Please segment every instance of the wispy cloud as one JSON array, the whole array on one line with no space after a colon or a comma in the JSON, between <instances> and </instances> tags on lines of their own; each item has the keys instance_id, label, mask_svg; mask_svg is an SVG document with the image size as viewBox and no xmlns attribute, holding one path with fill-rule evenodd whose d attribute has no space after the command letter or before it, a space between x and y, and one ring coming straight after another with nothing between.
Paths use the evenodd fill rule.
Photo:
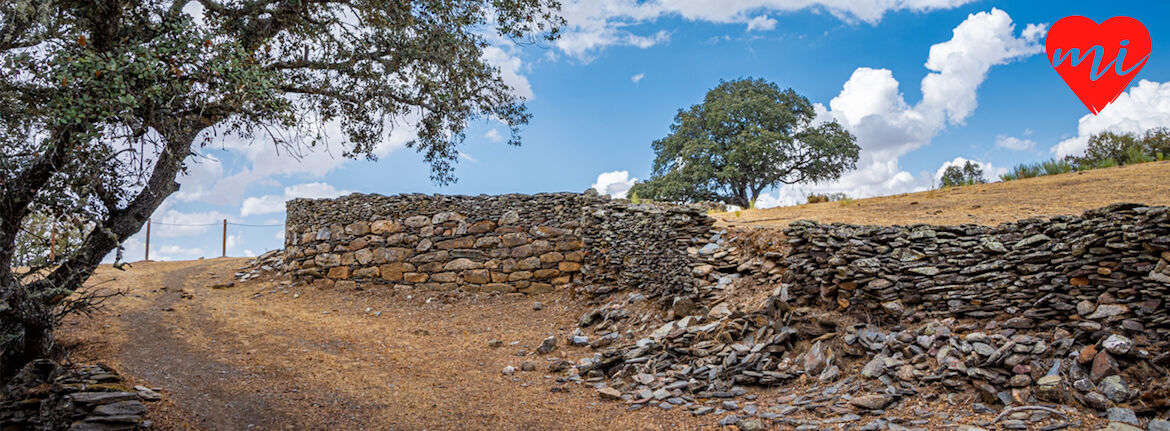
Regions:
<instances>
[{"instance_id":1,"label":"wispy cloud","mask_svg":"<svg viewBox=\"0 0 1170 431\"><path fill-rule=\"evenodd\" d=\"M462 151L458 151L458 156L463 159L473 163L480 163L478 160L471 155L467 153Z\"/></svg>"},{"instance_id":2,"label":"wispy cloud","mask_svg":"<svg viewBox=\"0 0 1170 431\"><path fill-rule=\"evenodd\" d=\"M765 15L761 15L748 20L747 32L756 31L768 31L774 29L778 21Z\"/></svg>"},{"instance_id":3,"label":"wispy cloud","mask_svg":"<svg viewBox=\"0 0 1170 431\"><path fill-rule=\"evenodd\" d=\"M503 142L504 139L498 130L493 128L486 132L484 136L487 139L492 142L497 143Z\"/></svg>"},{"instance_id":4,"label":"wispy cloud","mask_svg":"<svg viewBox=\"0 0 1170 431\"><path fill-rule=\"evenodd\" d=\"M1032 150L1035 146L1035 142L1029 139L1023 139L1012 136L998 135L995 140L995 146L1017 151Z\"/></svg>"},{"instance_id":5,"label":"wispy cloud","mask_svg":"<svg viewBox=\"0 0 1170 431\"><path fill-rule=\"evenodd\" d=\"M585 62L591 61L599 51L612 46L632 46L645 49L669 41L671 33L660 30L651 34L638 34L633 30L637 25L669 16L677 16L686 20L726 24L747 24L747 31L766 31L774 28L777 22L766 13L781 14L807 10L824 10L841 21L851 24L859 22L878 24L887 12L906 10L920 12L953 8L969 3L974 0L909 0L887 1L791 0L744 0L732 2L712 1L649 1L627 0L568 0L562 4L562 14L566 20L563 36L554 44L558 49L569 56Z\"/></svg>"}]
</instances>

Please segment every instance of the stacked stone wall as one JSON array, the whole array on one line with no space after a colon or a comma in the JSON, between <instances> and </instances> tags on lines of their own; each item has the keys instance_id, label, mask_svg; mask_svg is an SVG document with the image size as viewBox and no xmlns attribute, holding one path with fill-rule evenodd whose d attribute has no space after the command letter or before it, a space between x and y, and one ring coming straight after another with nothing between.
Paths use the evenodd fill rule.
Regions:
<instances>
[{"instance_id":1,"label":"stacked stone wall","mask_svg":"<svg viewBox=\"0 0 1170 431\"><path fill-rule=\"evenodd\" d=\"M788 269L782 277L793 297L901 316L917 310L935 317L1010 318L1009 325L1021 328L1051 327L1068 320L1091 332L1110 324L1141 332L1149 330L1160 336L1170 335L1170 238L1170 212L1167 207L1148 207L1136 204L1118 204L1075 216L1023 220L992 227L975 225L945 226L920 225L887 227L795 222L785 229L789 251L780 264Z\"/></svg>"},{"instance_id":2,"label":"stacked stone wall","mask_svg":"<svg viewBox=\"0 0 1170 431\"><path fill-rule=\"evenodd\" d=\"M356 194L336 199L297 199L287 203L285 270L296 278L323 287L353 288L372 285L390 285L400 289L421 289L538 293L574 283L596 293L636 286L657 290L690 285L689 265L671 265L684 261L692 233L709 231L712 220L697 208L634 204L587 194L551 193L534 195L454 196L413 194L390 196Z\"/></svg>"},{"instance_id":3,"label":"stacked stone wall","mask_svg":"<svg viewBox=\"0 0 1170 431\"><path fill-rule=\"evenodd\" d=\"M617 344L623 309L605 306L582 317L578 326L593 329L594 340L581 336L598 352L563 365L569 378L607 379L598 396L648 408L685 409L694 415L716 414L726 399L749 394L741 385L784 385L777 405L762 408L776 426L809 425L808 417L793 419L796 412L839 415L850 411L886 416L930 397L969 391L958 398L977 403L974 412L1001 404L1019 409L1052 403L1087 406L1116 421L1139 424L1136 414L1149 414L1167 409L1165 366L1169 363L1170 208L1119 204L1073 216L1026 220L995 226L864 226L796 221L781 234L768 228L732 231L727 242L714 237L700 250L721 280L738 276L710 306L686 309L642 338ZM1014 426L1008 409L992 422L1005 429L1081 427L1067 420L1044 426L1037 417L1017 416ZM730 415L719 423L764 430L763 421ZM848 415L812 423L823 428L861 420ZM761 304L742 295L763 288L771 291ZM669 396L696 402L665 403Z\"/></svg>"}]
</instances>

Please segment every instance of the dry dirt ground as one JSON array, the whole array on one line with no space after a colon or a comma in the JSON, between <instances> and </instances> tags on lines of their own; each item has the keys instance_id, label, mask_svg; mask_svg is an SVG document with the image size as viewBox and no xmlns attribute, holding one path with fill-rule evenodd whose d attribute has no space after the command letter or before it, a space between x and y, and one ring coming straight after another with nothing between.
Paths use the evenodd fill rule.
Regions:
<instances>
[{"instance_id":1,"label":"dry dirt ground","mask_svg":"<svg viewBox=\"0 0 1170 431\"><path fill-rule=\"evenodd\" d=\"M1135 202L1153 205L1170 205L1170 161L1164 161L980 185L968 186L842 202L831 202L716 214L723 224L731 226L771 226L782 227L793 221L802 219L859 224L904 225L923 223L951 225L968 223L990 225L1026 218L1073 214L1119 202Z\"/></svg>"},{"instance_id":2,"label":"dry dirt ground","mask_svg":"<svg viewBox=\"0 0 1170 431\"><path fill-rule=\"evenodd\" d=\"M152 405L147 417L161 430L714 430L720 415L693 417L682 408L666 411L651 407L629 412L625 403L600 400L590 385L554 384L555 377L544 372L550 357L575 359L592 355L592 350L560 344L552 354L517 356L520 350L531 352L546 336L569 334L585 306L560 292L536 296L472 296L449 298L388 293L389 289L350 291L288 286L274 280L255 280L217 289L248 259L228 258L178 262L137 262L124 272L103 265L91 279L89 286L126 291L93 317L72 317L58 330L58 339L73 362L100 362L115 368L132 384L157 388L165 399ZM964 412L972 420L991 420L994 414L970 415L970 395L944 396L931 403L917 398L886 414L910 420L923 411L951 415ZM777 388L749 387L765 409L784 396L819 394L825 389L801 379ZM502 376L501 369L528 360L537 363L537 371ZM791 417L799 421L851 413L818 410ZM1073 416L1090 430L1101 421L1085 414ZM926 429L948 427L932 418ZM495 339L504 341L502 347L489 347ZM568 392L552 392L553 387L568 388ZM542 302L542 310L534 310L533 302ZM862 424L876 417L865 415Z\"/></svg>"},{"instance_id":3,"label":"dry dirt ground","mask_svg":"<svg viewBox=\"0 0 1170 431\"><path fill-rule=\"evenodd\" d=\"M591 351L562 344L549 356L517 356L518 350L532 351L546 336L569 334L584 306L561 292L532 297L470 297L447 301L424 292L412 297L382 289L351 291L284 286L273 280L251 281L220 290L210 287L227 282L246 259L233 258L178 262L139 262L124 272L103 265L89 281L88 286L126 291L93 317L73 317L59 330L58 339L76 362L103 362L122 372L132 383L161 388L165 401L154 404L148 416L160 430L303 430L495 430L712 429L718 417L692 417L681 409L627 411L622 402L600 402L591 386L568 384L569 392L552 392L555 377L544 373L548 357L575 359L591 355ZM780 227L796 219L875 224L993 224L1025 217L1073 214L1122 200L1170 205L1170 161L1033 179L880 198L721 214L721 225ZM527 360L537 363L537 371L505 376L499 371ZM784 394L785 389L752 389L763 400ZM503 340L503 347L488 347L493 339ZM961 404L941 408L966 410ZM536 301L543 303L543 310L533 310Z\"/></svg>"},{"instance_id":4,"label":"dry dirt ground","mask_svg":"<svg viewBox=\"0 0 1170 431\"><path fill-rule=\"evenodd\" d=\"M591 386L568 384L569 392L550 392L554 380L544 372L550 357L577 359L593 352L561 344L552 355L517 357L518 350L533 351L543 338L570 332L582 308L558 292L536 297L470 297L447 303L377 291L330 291L293 287L282 289L273 281L247 282L223 290L208 287L228 280L247 259L231 258L180 262L141 262L124 272L103 265L88 284L127 290L127 294L114 300L105 313L72 319L59 330L58 338L76 362L103 362L116 368L133 383L161 388L165 398L148 415L158 429L240 430L245 429L508 430L705 429L718 419L694 418L682 411L627 411L622 403L600 401ZM509 364L518 367L524 359L537 362L537 370L504 377L500 371ZM488 347L493 338L505 342L501 348ZM534 301L543 302L543 310L533 310Z\"/></svg>"}]
</instances>

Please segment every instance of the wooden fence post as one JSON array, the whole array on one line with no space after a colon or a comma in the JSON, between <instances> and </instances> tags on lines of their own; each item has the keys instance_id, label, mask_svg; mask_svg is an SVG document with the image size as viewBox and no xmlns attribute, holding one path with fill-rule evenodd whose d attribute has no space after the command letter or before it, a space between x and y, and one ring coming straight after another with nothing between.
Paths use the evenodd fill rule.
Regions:
<instances>
[{"instance_id":1,"label":"wooden fence post","mask_svg":"<svg viewBox=\"0 0 1170 431\"><path fill-rule=\"evenodd\" d=\"M149 261L150 236L151 232L151 219L148 218L146 233L146 237L145 256L144 260Z\"/></svg>"}]
</instances>

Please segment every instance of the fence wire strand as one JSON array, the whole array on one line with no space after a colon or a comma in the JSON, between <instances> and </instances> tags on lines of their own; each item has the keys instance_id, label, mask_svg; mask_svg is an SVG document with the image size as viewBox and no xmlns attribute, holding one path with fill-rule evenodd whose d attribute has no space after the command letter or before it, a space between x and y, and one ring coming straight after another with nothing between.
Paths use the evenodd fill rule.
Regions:
<instances>
[{"instance_id":1,"label":"fence wire strand","mask_svg":"<svg viewBox=\"0 0 1170 431\"><path fill-rule=\"evenodd\" d=\"M227 256L228 240L227 227L257 228L283 228L285 224L262 224L242 223L232 222L225 219L220 219L220 221L211 223L174 223L149 220L146 226L146 242L145 259L149 259L150 255L150 240L151 236L150 226L171 227L191 227L202 228L223 227L221 243L221 256ZM179 235L189 237L194 235Z\"/></svg>"},{"instance_id":2,"label":"fence wire strand","mask_svg":"<svg viewBox=\"0 0 1170 431\"><path fill-rule=\"evenodd\" d=\"M155 225L166 226L191 227L200 227L223 226L222 222L202 224L173 223L161 222L155 222L151 221L151 224ZM254 227L283 227L285 224L247 224L243 223L227 222L227 226Z\"/></svg>"}]
</instances>

